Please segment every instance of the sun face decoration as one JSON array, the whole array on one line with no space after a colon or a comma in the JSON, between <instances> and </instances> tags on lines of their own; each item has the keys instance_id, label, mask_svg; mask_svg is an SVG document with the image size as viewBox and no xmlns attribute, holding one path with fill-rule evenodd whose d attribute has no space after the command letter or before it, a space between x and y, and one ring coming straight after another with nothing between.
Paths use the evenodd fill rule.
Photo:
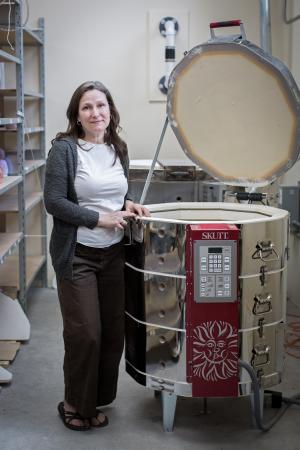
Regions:
<instances>
[{"instance_id":1,"label":"sun face decoration","mask_svg":"<svg viewBox=\"0 0 300 450\"><path fill-rule=\"evenodd\" d=\"M212 381L225 380L237 374L237 358L238 350L237 329L227 322L221 321L209 321L201 324L194 329L193 344L193 375L201 378L207 381Z\"/></svg>"}]
</instances>

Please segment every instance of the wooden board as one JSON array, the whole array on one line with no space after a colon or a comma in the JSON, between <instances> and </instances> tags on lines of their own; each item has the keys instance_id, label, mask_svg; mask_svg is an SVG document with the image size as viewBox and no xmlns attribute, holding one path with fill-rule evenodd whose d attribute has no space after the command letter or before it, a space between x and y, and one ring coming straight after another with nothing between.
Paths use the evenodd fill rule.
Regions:
<instances>
[{"instance_id":1,"label":"wooden board","mask_svg":"<svg viewBox=\"0 0 300 450\"><path fill-rule=\"evenodd\" d=\"M0 194L2 194L8 190L15 186L22 181L22 177L20 176L7 176L1 181L0 186Z\"/></svg>"},{"instance_id":2,"label":"wooden board","mask_svg":"<svg viewBox=\"0 0 300 450\"><path fill-rule=\"evenodd\" d=\"M1 200L0 207L0 212L19 212L18 199L17 195L13 194L8 194L4 196L3 196ZM26 212L27 212L34 207L37 203L41 202L42 198L42 193L40 192L31 192L33 193L26 194L25 202L25 206Z\"/></svg>"},{"instance_id":3,"label":"wooden board","mask_svg":"<svg viewBox=\"0 0 300 450\"><path fill-rule=\"evenodd\" d=\"M0 360L7 361L12 361L15 359L18 349L19 351L20 346L20 342L12 341L0 341Z\"/></svg>"},{"instance_id":4,"label":"wooden board","mask_svg":"<svg viewBox=\"0 0 300 450\"><path fill-rule=\"evenodd\" d=\"M18 260L18 256L13 255L6 258L5 263L0 266L0 286L7 287L18 287L19 285ZM40 269L42 265L45 261L45 256L41 255L35 255L26 257L26 265L27 269L26 276L26 287L30 286L35 276Z\"/></svg>"},{"instance_id":5,"label":"wooden board","mask_svg":"<svg viewBox=\"0 0 300 450\"><path fill-rule=\"evenodd\" d=\"M0 233L0 260L10 253L18 243L22 237L22 233Z\"/></svg>"},{"instance_id":6,"label":"wooden board","mask_svg":"<svg viewBox=\"0 0 300 450\"><path fill-rule=\"evenodd\" d=\"M0 361L0 366L5 368L9 366L10 365L10 361Z\"/></svg>"}]
</instances>

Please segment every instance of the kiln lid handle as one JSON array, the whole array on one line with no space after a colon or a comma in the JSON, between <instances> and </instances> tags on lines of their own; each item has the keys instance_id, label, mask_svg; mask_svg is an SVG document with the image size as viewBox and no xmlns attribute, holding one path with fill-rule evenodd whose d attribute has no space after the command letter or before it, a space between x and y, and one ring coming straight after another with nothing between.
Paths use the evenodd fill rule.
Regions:
<instances>
[{"instance_id":1,"label":"kiln lid handle","mask_svg":"<svg viewBox=\"0 0 300 450\"><path fill-rule=\"evenodd\" d=\"M231 27L239 26L241 31L241 36L245 41L246 39L246 35L244 27L242 20L238 19L234 20L224 21L215 22L211 22L210 25L211 38L215 40L216 36L214 32L214 29L218 28Z\"/></svg>"}]
</instances>

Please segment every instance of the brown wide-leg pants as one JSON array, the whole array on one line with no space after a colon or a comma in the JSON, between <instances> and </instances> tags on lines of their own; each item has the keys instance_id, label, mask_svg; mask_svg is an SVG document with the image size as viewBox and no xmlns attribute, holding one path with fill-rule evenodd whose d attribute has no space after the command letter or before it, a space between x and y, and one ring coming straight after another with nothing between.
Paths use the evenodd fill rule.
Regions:
<instances>
[{"instance_id":1,"label":"brown wide-leg pants","mask_svg":"<svg viewBox=\"0 0 300 450\"><path fill-rule=\"evenodd\" d=\"M58 280L58 293L63 319L64 329L63 333L65 348L64 368L65 388L65 398L83 417L91 417L95 415L96 406L112 403L116 395L119 365L124 343L124 247L122 241L107 248L91 248L77 243L73 263L73 279Z\"/></svg>"}]
</instances>

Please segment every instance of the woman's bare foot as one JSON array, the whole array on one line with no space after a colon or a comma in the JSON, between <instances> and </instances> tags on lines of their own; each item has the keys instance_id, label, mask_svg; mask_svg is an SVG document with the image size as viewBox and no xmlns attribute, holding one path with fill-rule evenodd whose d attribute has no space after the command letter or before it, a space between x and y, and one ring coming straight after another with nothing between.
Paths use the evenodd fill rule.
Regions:
<instances>
[{"instance_id":1,"label":"woman's bare foot","mask_svg":"<svg viewBox=\"0 0 300 450\"><path fill-rule=\"evenodd\" d=\"M71 419L69 423L72 425L77 426L88 426L89 424L89 420L87 419L82 419L73 418L75 419ZM70 411L71 412L77 412L76 409L65 400L64 401L64 408L66 412Z\"/></svg>"},{"instance_id":2,"label":"woman's bare foot","mask_svg":"<svg viewBox=\"0 0 300 450\"><path fill-rule=\"evenodd\" d=\"M107 425L108 425L108 419L106 415L100 410L97 410L96 416L91 418L90 421L90 425L93 427L103 427Z\"/></svg>"}]
</instances>

